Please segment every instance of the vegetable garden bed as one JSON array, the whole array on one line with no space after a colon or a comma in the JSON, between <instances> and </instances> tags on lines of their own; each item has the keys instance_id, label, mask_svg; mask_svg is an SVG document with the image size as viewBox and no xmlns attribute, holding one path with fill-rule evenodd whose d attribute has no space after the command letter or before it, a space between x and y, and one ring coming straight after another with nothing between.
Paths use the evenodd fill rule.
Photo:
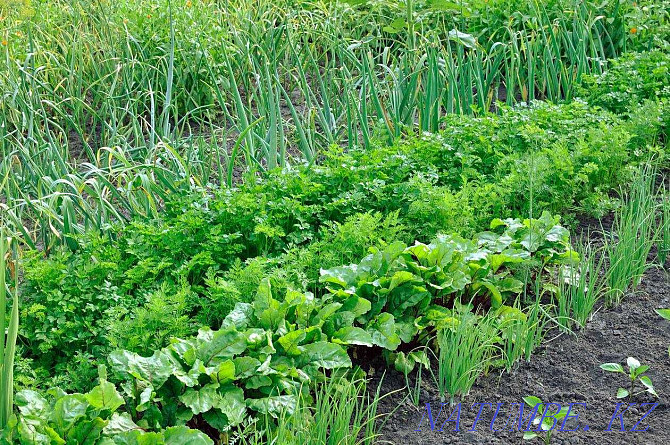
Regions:
<instances>
[{"instance_id":1,"label":"vegetable garden bed","mask_svg":"<svg viewBox=\"0 0 670 445\"><path fill-rule=\"evenodd\" d=\"M380 403L379 411L391 414L384 421L382 438L391 442L412 444L521 443L523 433L509 416L518 412L524 397L534 395L545 401L557 402L563 405L584 403L583 408L575 404L580 426L573 423L566 425L565 432L556 432L551 443L577 444L662 443L670 438L666 425L670 414L670 359L668 355L670 324L662 320L654 309L670 306L670 277L667 270L654 267L646 273L638 291L627 295L622 304L614 309L600 308L584 330L573 335L564 334L545 343L539 348L528 363L523 362L511 373L493 372L476 383L467 397L462 400L460 431L455 433L455 422L444 422L450 416L444 412L435 421L435 431L444 426L444 432L432 431L425 416L425 402L431 403L435 417L440 405L439 392L430 379L425 379L421 403L418 407L408 400L406 392L397 392ZM611 421L618 403L627 402L616 398L616 388L624 382L620 375L612 375L599 368L605 362L623 363L631 354L650 367L648 373L659 395L657 399L648 394L635 400L638 405L623 415L625 433L618 417ZM387 373L382 381L382 394L406 385L403 376L397 373ZM482 412L475 429L471 431L480 408L475 403L491 403ZM491 424L498 403L502 404L495 423ZM377 372L373 380L379 384L381 372ZM592 223L588 228L594 231L601 227ZM659 404L637 425L654 404ZM445 411L450 414L455 407L446 407Z\"/></svg>"},{"instance_id":2,"label":"vegetable garden bed","mask_svg":"<svg viewBox=\"0 0 670 445\"><path fill-rule=\"evenodd\" d=\"M670 189L669 176L670 62L667 0L432 1L416 0L117 0L0 0L0 444L135 445L372 445L386 440L397 443L508 443L523 439L548 443L663 442L667 437L670 320L667 273L670 262ZM607 414L616 410L616 400L648 404L648 431L605 432ZM494 432L472 406L495 405L505 431ZM571 433L548 430L551 419L577 425L570 403L580 408L581 430Z\"/></svg>"}]
</instances>

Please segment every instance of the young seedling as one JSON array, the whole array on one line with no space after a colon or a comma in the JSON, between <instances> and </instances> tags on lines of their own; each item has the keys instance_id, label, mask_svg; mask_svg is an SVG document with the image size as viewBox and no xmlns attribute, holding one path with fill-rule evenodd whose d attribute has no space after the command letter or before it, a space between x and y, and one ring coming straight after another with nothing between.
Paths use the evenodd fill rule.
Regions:
<instances>
[{"instance_id":1,"label":"young seedling","mask_svg":"<svg viewBox=\"0 0 670 445\"><path fill-rule=\"evenodd\" d=\"M633 397L644 392L648 392L658 398L658 396L649 377L643 374L649 369L649 365L641 365L639 361L632 357L628 357L627 360L628 374L620 363L605 363L600 365L601 369L610 372L621 373L628 376L630 383L629 389L627 389L620 387L617 392L617 398L622 399L628 397L629 404L631 402ZM635 393L636 382L640 383L644 389Z\"/></svg>"},{"instance_id":2,"label":"young seedling","mask_svg":"<svg viewBox=\"0 0 670 445\"><path fill-rule=\"evenodd\" d=\"M547 416L542 416L545 410L545 406L540 399L534 396L528 396L523 398L524 402L528 405L533 408L537 405L537 410L533 419L532 422L538 431L524 431L523 440L531 440L535 438L541 439L545 445L549 445L554 427L562 422L569 411L567 407L561 409L550 414L548 411ZM544 419L540 426L540 419L544 418Z\"/></svg>"},{"instance_id":3,"label":"young seedling","mask_svg":"<svg viewBox=\"0 0 670 445\"><path fill-rule=\"evenodd\" d=\"M656 309L656 312L663 318L669 321L670 321L670 309ZM668 348L668 354L670 357L670 345Z\"/></svg>"}]
</instances>

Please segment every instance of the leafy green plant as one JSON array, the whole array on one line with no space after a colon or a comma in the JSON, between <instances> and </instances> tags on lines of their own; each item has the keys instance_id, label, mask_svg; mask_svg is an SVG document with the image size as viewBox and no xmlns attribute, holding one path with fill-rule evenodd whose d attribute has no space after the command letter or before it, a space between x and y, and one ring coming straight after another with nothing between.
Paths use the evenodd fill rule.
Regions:
<instances>
[{"instance_id":1,"label":"leafy green plant","mask_svg":"<svg viewBox=\"0 0 670 445\"><path fill-rule=\"evenodd\" d=\"M541 265L569 263L575 259L568 241L569 231L557 224L557 220L546 213L538 220L494 219L491 224L492 229L502 233L484 232L476 236L476 241L469 241L457 236L440 235L432 244L417 243L409 248L397 242L382 250L375 250L359 264L340 267L323 271L321 279L334 296L347 296L352 288L360 296L371 301L372 309L361 319L370 320L385 306L400 327L401 338L407 342L417 333L419 328L439 327L450 320L452 316L445 308L457 301L496 308L504 304L507 299L521 294L525 286L513 273L521 265Z\"/></svg>"},{"instance_id":2,"label":"leafy green plant","mask_svg":"<svg viewBox=\"0 0 670 445\"><path fill-rule=\"evenodd\" d=\"M123 387L130 412L138 424L153 428L157 425L164 427L190 421L200 424L204 422L220 431L228 431L244 421L248 409L259 414L277 418L285 411L294 412L302 396L303 386L307 388L310 381L320 379L324 370L352 367L344 345L358 344L371 336L361 329L350 328L335 336L333 324L346 313L336 316L339 306L316 300L313 295L289 291L283 300L275 300L271 293L269 280L265 280L260 287L258 295L252 304L240 302L226 318L218 332L203 327L196 338L183 340L175 339L170 346L157 351L149 358L126 351L116 351L109 356L112 369L126 382Z\"/></svg>"},{"instance_id":3,"label":"leafy green plant","mask_svg":"<svg viewBox=\"0 0 670 445\"><path fill-rule=\"evenodd\" d=\"M358 260L370 245L380 249L394 240L430 242L440 232L468 236L490 227L491 218L527 213L527 202L512 192L527 185L525 158L529 150L537 150L530 142L529 127L543 128L540 147L557 154L545 162L534 154L534 213L551 208L569 215L576 205L597 207L609 189L628 177L626 165L638 162L633 150L638 143L653 144L653 136L631 143L624 124L616 118L578 102L567 105L536 104L526 109L500 109L501 114L482 117L446 116L443 123L452 131L400 141L393 146L378 144L367 150L328 150L314 167L290 166L292 175L272 170L261 180L240 184L237 190L199 190L186 196L177 191L164 197L164 206L159 216L114 227L112 236L85 235L68 237L79 246L76 252L53 248L45 255L30 254L24 265L27 295L23 310L26 354L40 369L40 374L60 374L59 381L49 382L71 390L88 390L67 382L66 361L73 360L79 348L102 361L110 346L106 330L111 317L115 326L151 321L146 306L157 291L176 296L186 295L186 301L170 306L180 314L163 318L165 325L132 338L114 340L114 345L165 345L169 335L187 336L188 326L181 322L186 313L200 324L216 328L238 301L250 302L263 276L271 275L277 287L304 287L320 293L319 270ZM500 280L503 284L502 297L513 299L519 283L496 273L471 290L485 301ZM482 268L475 277L480 278L492 270ZM70 309L78 308L76 317L67 316ZM1 162L8 166L12 158L3 158ZM492 231L499 235L503 225ZM58 349L60 354L43 353ZM132 334L122 329L114 332Z\"/></svg>"},{"instance_id":4,"label":"leafy green plant","mask_svg":"<svg viewBox=\"0 0 670 445\"><path fill-rule=\"evenodd\" d=\"M629 380L629 387L627 388L620 387L617 392L617 398L624 398L628 397L628 402L632 401L633 397L644 392L648 392L654 396L658 397L651 380L648 376L644 374L650 367L646 365L641 365L639 361L632 357L628 357L627 360L628 373L624 370L623 366L618 363L605 363L600 365L600 368L606 371L623 374L627 376ZM637 392L635 390L638 383L642 386L642 390Z\"/></svg>"},{"instance_id":5,"label":"leafy green plant","mask_svg":"<svg viewBox=\"0 0 670 445\"><path fill-rule=\"evenodd\" d=\"M306 287L317 292L319 269L359 259L370 245L380 248L396 239L430 241L436 232L452 232L449 221L461 221L459 230L469 233L488 226L493 214L509 214L508 206L514 199L497 186L472 182L460 192L452 193L436 179L416 180L418 170L450 172L444 178L457 175L448 168L456 155L442 149L444 143L437 139L411 141L391 148L383 147L368 151L354 150L345 154L335 151L324 158L323 164L313 171L299 168L295 176L274 172L260 182L241 186L239 190L171 197L159 217L148 221L136 220L127 225L112 239L90 235L72 238L80 245L76 253L54 249L46 262L36 254L26 265L27 288L34 289L25 309L27 328L24 333L32 356L47 370L72 357L76 349L84 348L101 359L109 348L105 328L112 317L114 325L148 321L147 310L136 306L151 305L151 296L158 292L188 296L176 317L165 317L165 328L144 332L145 340L129 339L127 346L164 343L170 334L185 335L188 328L178 321L186 314L211 327L216 327L237 301L249 301L264 275L270 274L285 286ZM440 211L439 225L434 212L415 212L411 204L423 195L440 197L451 205ZM501 296L512 296L519 283L499 273L482 281L501 280L503 287ZM532 118L558 122L559 110L537 110L532 111ZM497 298L495 283L482 283L471 290L484 300L489 292ZM485 119L467 123L467 136L453 142L470 146L470 132ZM68 307L82 307L84 312L73 320L66 316ZM510 139L515 131L512 117L507 117L504 126L510 126ZM470 220L468 208L476 209L476 220ZM490 273L490 269L480 268L477 278ZM572 112L583 118L584 109L578 108ZM56 348L63 354L42 354ZM488 193L503 195L493 202ZM115 344L122 346L125 339L119 338ZM106 296L95 304L99 295ZM130 334L131 330L115 331Z\"/></svg>"},{"instance_id":6,"label":"leafy green plant","mask_svg":"<svg viewBox=\"0 0 670 445\"><path fill-rule=\"evenodd\" d=\"M525 431L523 435L523 440L531 440L539 437L545 445L550 445L552 433L557 423L564 420L569 411L568 407L561 408L552 412L549 408L552 404L546 407L539 398L532 396L526 396L523 399L526 404L534 409L531 413L532 418L530 419L526 430L531 429L530 424L534 425L538 429L534 431ZM545 412L548 414L540 424L540 421ZM536 414L542 413L539 418Z\"/></svg>"},{"instance_id":7,"label":"leafy green plant","mask_svg":"<svg viewBox=\"0 0 670 445\"><path fill-rule=\"evenodd\" d=\"M6 444L15 443L31 444L60 443L107 445L134 443L141 444L168 444L191 443L198 445L213 445L213 441L203 433L184 426L178 426L152 432L143 429L133 422L128 414L122 412L118 409L124 405L124 400L118 392L113 384L106 380L106 373L103 366L100 373L99 384L86 394L68 394L57 388L49 390L46 397L32 390L22 390L17 394L16 403L19 413L9 427L0 432L0 443Z\"/></svg>"},{"instance_id":8,"label":"leafy green plant","mask_svg":"<svg viewBox=\"0 0 670 445\"><path fill-rule=\"evenodd\" d=\"M12 416L14 395L14 364L19 323L18 273L15 252L13 248L13 240L7 237L6 229L3 225L0 229L0 400L0 430L6 427L10 421ZM6 276L9 268L10 274Z\"/></svg>"},{"instance_id":9,"label":"leafy green plant","mask_svg":"<svg viewBox=\"0 0 670 445\"><path fill-rule=\"evenodd\" d=\"M398 242L389 244L384 250L374 250L360 264L323 271L322 281L328 285L322 296L283 288L284 298L275 299L270 279L262 279L256 298L250 303L238 302L216 331L202 327L195 338L173 339L167 347L155 351L148 358L129 351L114 351L108 359L120 382L127 409L133 421L144 429L157 430L185 424L206 425L222 432L232 431L242 424L248 412L257 418L267 416L276 420L285 412L292 412L309 397L309 383L324 378L324 371L351 367L350 349L375 346L395 355L395 363L427 365L420 353L406 355L395 352L402 343L427 343L433 331L443 331L438 338L443 366L449 353L463 356L462 365L445 385L451 396L468 391L498 341L498 323L495 315L481 317L471 313L472 306L462 306L454 296L475 300L480 297L482 309L492 305L502 311L507 293L514 295L520 291L509 267L531 259L545 265L572 259L565 229L555 224L556 219L544 214L542 219L522 222L517 220L495 221L492 226L504 234L486 233L476 242L442 235L431 245L417 243L409 248ZM455 309L445 308L444 303L454 305Z\"/></svg>"},{"instance_id":10,"label":"leafy green plant","mask_svg":"<svg viewBox=\"0 0 670 445\"><path fill-rule=\"evenodd\" d=\"M105 336L107 328L105 313L112 310L120 311L136 305L137 301L128 297L109 277L117 271L119 266L119 252L96 241L92 241L83 248L81 254L74 256L68 252L55 252L48 260L43 253L35 252L25 256L25 285L26 293L21 312L23 321L20 334L24 340L26 351L36 359L36 367L48 369L64 367L63 358L74 356L78 351L91 353L100 358L107 351ZM67 389L73 389L66 381L56 382Z\"/></svg>"}]
</instances>

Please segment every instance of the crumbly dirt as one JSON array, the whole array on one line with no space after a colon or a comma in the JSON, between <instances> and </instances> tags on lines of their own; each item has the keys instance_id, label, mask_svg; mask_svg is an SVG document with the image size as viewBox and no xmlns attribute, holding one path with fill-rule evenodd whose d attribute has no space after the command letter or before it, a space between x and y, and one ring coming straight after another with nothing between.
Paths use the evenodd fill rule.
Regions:
<instances>
[{"instance_id":1,"label":"crumbly dirt","mask_svg":"<svg viewBox=\"0 0 670 445\"><path fill-rule=\"evenodd\" d=\"M614 309L599 308L585 328L574 335L564 334L552 339L553 332L548 333L548 340L535 351L529 363L523 362L510 373L492 373L479 379L468 395L460 400L461 413L459 431L455 431L455 422L445 422L457 404L438 415L441 403L437 389L429 376L424 376L419 407L415 406L408 400L406 390L397 391L382 400L378 412L385 414L381 428L382 441L398 444L497 444L542 443L539 439L522 441L523 432L511 420L505 429L507 417L519 418L519 403L523 404L523 397L531 395L563 405L582 403L586 406L574 405L572 413L578 413L578 431L553 431L551 444L670 444L670 360L668 349L670 345L670 324L655 313L655 308L670 308L670 272L655 267L647 272L637 290L627 295L622 304ZM621 432L621 420L616 416L612 422L610 431L606 431L620 401L616 397L617 387L626 385L626 376L601 371L599 365L606 362L624 363L629 355L650 366L648 373L660 398L644 393L634 398L635 405L622 416L625 432ZM405 378L396 372L388 371L382 382L381 395L405 386ZM432 432L426 417L426 403L430 403L435 424ZM479 407L478 403L491 403L484 407L475 429L471 431ZM631 431L637 422L657 401L658 405L634 429L643 431ZM491 423L496 406L501 403L499 413L491 431ZM565 424L565 430L577 428L575 420ZM379 375L370 382L373 389L379 385ZM527 407L523 417L528 417Z\"/></svg>"}]
</instances>

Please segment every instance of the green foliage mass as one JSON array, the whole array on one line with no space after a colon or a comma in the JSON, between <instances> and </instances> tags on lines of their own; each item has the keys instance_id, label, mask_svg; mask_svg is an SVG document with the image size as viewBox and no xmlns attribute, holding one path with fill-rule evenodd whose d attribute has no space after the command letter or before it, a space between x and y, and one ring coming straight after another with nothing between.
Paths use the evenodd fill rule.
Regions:
<instances>
[{"instance_id":1,"label":"green foliage mass","mask_svg":"<svg viewBox=\"0 0 670 445\"><path fill-rule=\"evenodd\" d=\"M626 291L637 272L616 287L612 266L602 287L597 281L601 264L575 254L557 214L570 226L581 215L600 217L619 204L615 191L631 184L634 170L650 159L667 169L668 77L667 1L606 2L471 0L297 2L293 0L220 2L177 0L99 2L0 0L0 53L6 67L0 73L0 223L30 247L44 246L23 257L17 360L13 367L16 322L10 326L4 360L0 444L213 444L250 425L260 440L290 436L285 419L300 410L302 429L320 407L318 385L349 374L360 351L377 353L407 377L417 367L433 372L426 350L435 349L440 397L466 394L478 376L497 364L509 370L541 342L546 321L545 302L558 300L558 323L567 330L571 314L583 326L605 286ZM371 443L374 429L342 413L324 421L322 429L340 442L330 421L339 419L342 432ZM640 241L651 250L656 194L639 213L649 222L639 238L618 229L617 247ZM631 387L619 392L632 397L636 378L655 395L645 367L629 357ZM669 250L666 208L655 241L663 262ZM352 385L328 406L361 394ZM17 264L1 256L3 277L8 267L18 280ZM19 290L2 282L0 291L18 299ZM636 262L645 271L649 249ZM20 306L15 299L10 306L14 322ZM605 364L603 369L622 373L621 365ZM617 251L605 245L609 265ZM525 398L529 405L543 407L539 398ZM12 404L13 384L21 389Z\"/></svg>"},{"instance_id":2,"label":"green foliage mass","mask_svg":"<svg viewBox=\"0 0 670 445\"><path fill-rule=\"evenodd\" d=\"M667 101L670 96L670 55L665 51L654 50L656 51L627 53L612 61L608 70L601 75L583 75L578 95L590 103L619 114L634 113L636 108L646 100L658 100Z\"/></svg>"},{"instance_id":3,"label":"green foliage mass","mask_svg":"<svg viewBox=\"0 0 670 445\"><path fill-rule=\"evenodd\" d=\"M86 393L67 394L58 388L51 389L45 396L31 390L23 390L18 393L16 399L19 415L12 418L10 427L0 432L0 444L7 445L18 443L25 444L54 444L141 445L176 445L180 444L205 445L213 445L213 441L203 433L184 426L173 427L157 432L147 432L134 423L128 414L119 409L125 404L124 399L113 384L106 380L106 372L102 369L99 384Z\"/></svg>"},{"instance_id":4,"label":"green foliage mass","mask_svg":"<svg viewBox=\"0 0 670 445\"><path fill-rule=\"evenodd\" d=\"M25 303L22 309L22 354L36 365L38 378L59 374L55 384L85 390L66 375L81 375L71 358L83 354L97 361L116 346L144 353L167 344L169 337L193 334L200 324L216 328L238 301L248 302L263 278L270 278L277 289L302 288L318 292L318 270L356 261L372 246L380 248L395 241L428 242L441 232L469 237L486 228L492 218L529 214L532 199L534 215L544 210L569 215L579 211L598 215L615 205L608 192L627 180L636 163L649 156L662 123L653 120L633 134L628 121L578 102L567 105L537 104L531 108L505 109L500 116L471 117L452 116L447 119L449 131L366 150L329 150L316 167L296 167L289 172L272 171L266 179L241 185L238 189L170 197L160 218L133 221L108 237L90 233L77 239L79 249L74 253L63 248L52 252L47 259L36 253L25 260ZM648 149L639 150L640 139L650 144Z\"/></svg>"},{"instance_id":5,"label":"green foliage mass","mask_svg":"<svg viewBox=\"0 0 670 445\"><path fill-rule=\"evenodd\" d=\"M65 395L61 390L50 391L55 400L51 405L30 389L19 393L20 418L5 432L6 436L31 434L54 435L79 444L80 430L94 430L95 436L119 434L176 434L174 427L206 424L219 431L228 431L242 424L247 416L279 418L311 398L311 382L323 381L326 371L353 367L350 355L354 349L372 347L388 352L396 351L401 345L425 344L436 331L456 327L460 316L451 310L455 305L468 304L496 310L498 314L523 313L505 304L519 297L526 287L524 281L529 268L540 274L550 273L551 269L577 260L569 242L569 231L557 224L558 220L545 212L541 218L532 220L496 219L490 223L491 229L470 240L454 235L440 235L430 244L416 243L408 247L397 240L382 249L375 249L358 263L322 271L320 280L327 287L322 295L288 289L279 297L268 278L261 281L255 299L250 303L238 302L216 330L202 327L194 338L173 338L167 346L146 357L127 350L116 350L109 355L109 363L118 381L121 392L101 374L100 385L86 394ZM111 414L124 404L126 414ZM75 409L76 414L63 411L64 407ZM182 427L178 434L192 434ZM115 439L105 437L104 445Z\"/></svg>"}]
</instances>

